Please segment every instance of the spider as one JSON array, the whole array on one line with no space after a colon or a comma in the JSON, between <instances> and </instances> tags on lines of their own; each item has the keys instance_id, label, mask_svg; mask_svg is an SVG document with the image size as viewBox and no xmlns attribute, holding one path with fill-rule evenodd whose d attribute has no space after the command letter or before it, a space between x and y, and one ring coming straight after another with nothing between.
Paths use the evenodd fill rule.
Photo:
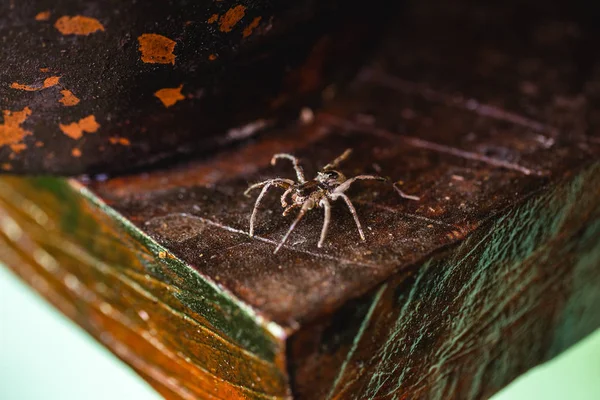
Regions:
<instances>
[{"instance_id":1,"label":"spider","mask_svg":"<svg viewBox=\"0 0 600 400\"><path fill-rule=\"evenodd\" d=\"M319 171L314 179L307 181L298 159L292 155L285 153L275 154L271 161L271 165L275 165L278 159L287 159L292 162L297 176L297 183L290 179L280 178L269 179L262 182L251 185L243 194L248 197L251 191L262 187L262 189L256 200L250 220L249 236L254 237L254 226L259 205L269 188L278 187L285 190L281 198L281 205L284 209L283 216L289 214L293 209L300 208L299 213L274 251L275 255L284 244L293 230L306 213L316 207L324 208L324 220L319 241L317 245L320 249L326 238L331 218L331 203L341 198L346 204L354 218L361 240L365 242L365 236L355 208L350 200L344 192L357 180L372 180L387 181L386 178L370 175L359 175L348 179L340 172L336 170L339 164L348 158L353 150L347 148L342 154ZM291 197L291 204L288 204L288 197Z\"/></svg>"}]
</instances>

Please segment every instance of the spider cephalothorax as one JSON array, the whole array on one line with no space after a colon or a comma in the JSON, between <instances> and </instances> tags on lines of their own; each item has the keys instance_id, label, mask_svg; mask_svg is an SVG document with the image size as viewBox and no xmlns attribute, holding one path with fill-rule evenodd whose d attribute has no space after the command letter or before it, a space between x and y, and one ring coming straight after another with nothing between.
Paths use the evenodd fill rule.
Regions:
<instances>
[{"instance_id":1,"label":"spider cephalothorax","mask_svg":"<svg viewBox=\"0 0 600 400\"><path fill-rule=\"evenodd\" d=\"M254 236L254 225L259 204L270 187L279 187L285 190L281 198L281 204L284 209L283 216L287 215L293 209L300 208L298 215L276 248L274 254L282 247L297 224L309 210L319 207L324 209L324 221L318 247L322 247L327 234L328 228L331 218L331 202L342 198L352 214L360 236L364 242L365 237L355 209L351 201L344 193L355 180L380 180L385 181L386 179L378 176L366 175L359 175L348 179L340 172L334 169L351 154L351 149L347 149L344 153L321 169L313 180L307 181L297 158L289 154L275 154L270 162L273 166L280 157L292 161L297 175L297 183L290 179L280 178L270 179L250 186L245 192L246 197L252 190L263 187L256 201L250 220L249 236Z\"/></svg>"}]
</instances>

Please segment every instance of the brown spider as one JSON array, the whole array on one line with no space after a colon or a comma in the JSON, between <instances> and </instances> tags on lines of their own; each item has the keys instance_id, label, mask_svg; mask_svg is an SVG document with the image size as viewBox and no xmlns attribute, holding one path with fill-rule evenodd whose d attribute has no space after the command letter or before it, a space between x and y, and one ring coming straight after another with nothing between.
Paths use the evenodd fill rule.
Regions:
<instances>
[{"instance_id":1,"label":"brown spider","mask_svg":"<svg viewBox=\"0 0 600 400\"><path fill-rule=\"evenodd\" d=\"M348 179L340 172L334 169L351 154L352 149L346 149L341 155L321 169L313 180L307 181L297 158L292 155L284 153L274 155L270 163L274 166L278 159L287 159L292 161L297 177L297 183L290 179L280 178L271 179L252 185L243 193L247 197L250 191L262 187L262 190L258 196L250 220L249 236L254 237L254 225L258 208L261 201L270 187L279 187L285 189L281 199L281 204L284 209L283 213L284 217L295 208L300 208L298 215L274 251L276 254L284 244L298 223L308 211L318 206L324 209L324 221L318 245L321 248L326 237L331 217L331 208L330 201L335 201L339 199L343 199L354 218L361 239L365 242L365 237L355 209L351 201L344 193L355 180L376 180L387 181L386 178L370 175L359 175ZM292 205L288 205L287 198L291 194Z\"/></svg>"}]
</instances>

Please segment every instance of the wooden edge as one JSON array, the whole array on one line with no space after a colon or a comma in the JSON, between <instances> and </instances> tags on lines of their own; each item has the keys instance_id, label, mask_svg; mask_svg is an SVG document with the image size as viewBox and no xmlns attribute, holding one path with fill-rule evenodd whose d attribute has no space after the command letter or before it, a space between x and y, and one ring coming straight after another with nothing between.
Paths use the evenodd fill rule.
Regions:
<instances>
[{"instance_id":1,"label":"wooden edge","mask_svg":"<svg viewBox=\"0 0 600 400\"><path fill-rule=\"evenodd\" d=\"M57 178L26 178L4 177L0 180L0 258L17 274L58 308L150 381L162 393L170 393L181 398L287 398L289 394L285 366L285 333L265 321L222 289L173 256L169 252L129 224L75 182Z\"/></svg>"},{"instance_id":2,"label":"wooden edge","mask_svg":"<svg viewBox=\"0 0 600 400\"><path fill-rule=\"evenodd\" d=\"M295 397L302 399L340 399L487 398L529 369L555 356L600 326L600 163L595 163L577 174L557 182L486 222L463 241L407 271L403 271L385 282L369 294L349 304L331 318L303 328L291 337L288 353Z\"/></svg>"}]
</instances>

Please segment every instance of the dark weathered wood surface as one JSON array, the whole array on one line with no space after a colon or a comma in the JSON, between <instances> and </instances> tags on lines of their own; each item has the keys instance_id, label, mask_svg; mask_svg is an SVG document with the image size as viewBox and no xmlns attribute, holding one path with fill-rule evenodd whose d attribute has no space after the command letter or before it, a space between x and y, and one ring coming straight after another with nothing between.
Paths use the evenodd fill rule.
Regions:
<instances>
[{"instance_id":1,"label":"dark weathered wood surface","mask_svg":"<svg viewBox=\"0 0 600 400\"><path fill-rule=\"evenodd\" d=\"M531 1L516 6L502 2L451 6L429 1L413 4L384 43L378 57L365 67L349 89L310 120L274 128L243 146L170 169L95 182L3 177L0 201L3 245L0 258L172 398L366 398L487 398L524 371L553 356L600 325L600 190L599 71L595 54L588 47L599 35L578 8ZM248 184L271 176L294 177L290 164L268 165L273 153L288 152L301 156L308 176L349 146L356 151L341 169L349 175L375 173L390 177L406 193L419 196L420 201L403 200L390 185L362 181L350 190L368 239L361 244L348 211L336 202L329 237L323 249L316 246L322 221L322 211L310 212L277 255L271 254L294 217L282 217L277 194L270 194L260 211L255 239L246 235L254 199L242 196ZM99 281L112 290L99 290Z\"/></svg>"},{"instance_id":2,"label":"dark weathered wood surface","mask_svg":"<svg viewBox=\"0 0 600 400\"><path fill-rule=\"evenodd\" d=\"M252 136L307 102L318 104L322 88L351 79L373 39L379 36L383 24L377 8L336 0L311 1L263 0L152 0L143 2L132 0L3 0L0 6L0 172L25 173L80 174L121 173L183 157L195 152L206 153Z\"/></svg>"}]
</instances>

